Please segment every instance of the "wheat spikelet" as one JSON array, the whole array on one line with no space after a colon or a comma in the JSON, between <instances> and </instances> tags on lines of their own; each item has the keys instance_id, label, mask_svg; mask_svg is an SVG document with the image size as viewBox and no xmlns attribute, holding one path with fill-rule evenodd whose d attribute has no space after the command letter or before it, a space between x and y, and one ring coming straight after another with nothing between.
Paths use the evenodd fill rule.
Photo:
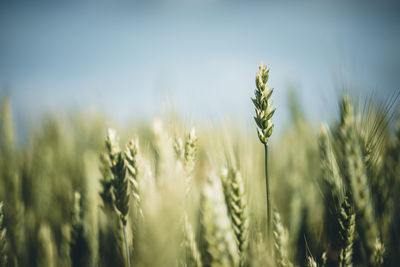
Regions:
<instances>
[{"instance_id":1,"label":"wheat spikelet","mask_svg":"<svg viewBox=\"0 0 400 267\"><path fill-rule=\"evenodd\" d=\"M358 220L358 226L360 226L360 233L362 236L368 253L371 257L374 246L375 239L378 235L378 230L374 218L374 208L372 202L371 194L366 173L366 170L361 151L360 145L355 130L355 118L354 109L350 102L350 98L346 95L343 100L340 107L341 113L341 123L339 129L339 137L341 144L343 159L343 170L345 179L351 188L351 196L354 202L356 208Z\"/></svg>"},{"instance_id":2,"label":"wheat spikelet","mask_svg":"<svg viewBox=\"0 0 400 267\"><path fill-rule=\"evenodd\" d=\"M237 266L239 261L237 249L234 234L231 227L231 223L228 216L227 210L220 180L215 175L209 176L209 178L202 191L201 204L201 215L202 237L203 244L205 248L204 255L202 257L204 266L216 267L221 266Z\"/></svg>"},{"instance_id":3,"label":"wheat spikelet","mask_svg":"<svg viewBox=\"0 0 400 267\"><path fill-rule=\"evenodd\" d=\"M284 267L293 266L289 259L288 248L288 232L284 227L281 221L281 219L280 215L277 210L274 213L274 221L273 219L274 225L273 234L274 238L275 256L276 263L278 267Z\"/></svg>"},{"instance_id":4,"label":"wheat spikelet","mask_svg":"<svg viewBox=\"0 0 400 267\"><path fill-rule=\"evenodd\" d=\"M235 235L240 257L240 266L244 266L246 253L248 245L248 225L249 225L246 199L243 180L241 176L240 172L235 169L231 169L229 176L228 188L227 197L228 209L232 223L233 228Z\"/></svg>"},{"instance_id":5,"label":"wheat spikelet","mask_svg":"<svg viewBox=\"0 0 400 267\"><path fill-rule=\"evenodd\" d=\"M2 267L6 266L7 262L7 241L6 237L7 231L3 224L3 220L4 216L3 211L3 202L0 202L0 267Z\"/></svg>"},{"instance_id":6,"label":"wheat spikelet","mask_svg":"<svg viewBox=\"0 0 400 267\"><path fill-rule=\"evenodd\" d=\"M111 170L113 177L113 183L115 202L115 206L120 213L121 220L124 226L127 222L127 216L129 208L129 204L128 179L126 175L126 169L125 162L123 156L119 147L118 140L116 133L113 129L109 129L108 134L106 140L106 148L107 148L111 164Z\"/></svg>"},{"instance_id":7,"label":"wheat spikelet","mask_svg":"<svg viewBox=\"0 0 400 267\"><path fill-rule=\"evenodd\" d=\"M345 200L342 205L339 220L340 229L339 227L339 234L342 242L342 247L339 253L339 267L352 267L353 265L352 259L353 255L353 243L355 228L355 215L352 211L351 207L347 200Z\"/></svg>"}]
</instances>

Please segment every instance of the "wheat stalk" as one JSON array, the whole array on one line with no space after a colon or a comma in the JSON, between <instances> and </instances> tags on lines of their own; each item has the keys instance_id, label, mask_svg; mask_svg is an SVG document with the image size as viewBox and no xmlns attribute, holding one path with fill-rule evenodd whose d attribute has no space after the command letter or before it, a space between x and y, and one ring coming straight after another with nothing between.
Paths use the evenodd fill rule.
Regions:
<instances>
[{"instance_id":1,"label":"wheat stalk","mask_svg":"<svg viewBox=\"0 0 400 267\"><path fill-rule=\"evenodd\" d=\"M128 266L130 266L129 246L128 243L126 229L127 220L127 216L129 209L129 185L128 178L126 174L126 166L124 158L119 146L115 130L109 129L108 134L106 140L106 148L107 148L111 164L111 171L113 175L113 183L115 202L115 206L119 212L121 221L123 225L123 230L126 249L126 255Z\"/></svg>"},{"instance_id":2,"label":"wheat stalk","mask_svg":"<svg viewBox=\"0 0 400 267\"><path fill-rule=\"evenodd\" d=\"M351 196L354 202L357 211L358 223L361 229L360 233L364 240L368 255L370 255L370 263L372 260L372 254L375 244L374 245L375 239L378 235L378 230L374 218L374 208L372 202L371 194L369 186L364 162L359 142L355 129L355 115L353 106L351 105L349 97L345 95L340 107L341 113L341 123L339 129L339 138L341 142L341 146L343 158L344 175L351 188Z\"/></svg>"},{"instance_id":3,"label":"wheat stalk","mask_svg":"<svg viewBox=\"0 0 400 267\"><path fill-rule=\"evenodd\" d=\"M139 174L139 170L138 166L137 157L139 150L139 143L138 139L134 140L130 140L126 148L125 152L126 166L128 177L130 183L131 189L132 194L136 208L136 211L139 216L143 217L143 211L142 211L140 203L141 203L140 190L138 178Z\"/></svg>"},{"instance_id":4,"label":"wheat stalk","mask_svg":"<svg viewBox=\"0 0 400 267\"><path fill-rule=\"evenodd\" d=\"M229 218L220 180L218 179L216 175L211 175L208 179L202 190L201 201L201 213L202 239L205 249L204 254L202 257L204 266L216 267L221 266L237 266L239 262L238 253L234 235Z\"/></svg>"},{"instance_id":5,"label":"wheat stalk","mask_svg":"<svg viewBox=\"0 0 400 267\"><path fill-rule=\"evenodd\" d=\"M259 128L257 130L258 136L260 140L264 145L265 157L265 164L266 186L267 210L267 225L268 237L270 240L271 234L271 208L270 193L268 171L268 142L273 130L274 126L271 119L276 109L272 107L272 104L270 99L274 89L269 87L267 83L269 78L269 68L265 66L261 63L259 69L259 73L256 74L256 83L255 98L252 98L255 108L256 115L254 118L256 123Z\"/></svg>"},{"instance_id":6,"label":"wheat stalk","mask_svg":"<svg viewBox=\"0 0 400 267\"><path fill-rule=\"evenodd\" d=\"M288 237L288 232L283 225L281 219L280 215L278 211L274 211L274 229L273 234L274 238L275 256L276 263L278 267L286 267L293 266L289 259L288 246L289 242Z\"/></svg>"}]
</instances>

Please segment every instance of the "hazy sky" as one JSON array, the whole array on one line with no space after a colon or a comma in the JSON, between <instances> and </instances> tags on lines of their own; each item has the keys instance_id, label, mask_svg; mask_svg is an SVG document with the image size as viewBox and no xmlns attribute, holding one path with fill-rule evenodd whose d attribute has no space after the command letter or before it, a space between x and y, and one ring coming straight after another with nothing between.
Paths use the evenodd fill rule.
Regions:
<instances>
[{"instance_id":1,"label":"hazy sky","mask_svg":"<svg viewBox=\"0 0 400 267\"><path fill-rule=\"evenodd\" d=\"M17 119L25 122L43 113L68 108L103 108L110 116L123 120L127 118L150 118L171 102L185 117L201 120L229 117L241 121L250 120L253 110L250 98L253 94L255 73L261 59L270 67L270 85L275 88L274 105L278 107L276 119L284 122L287 118L287 87L295 87L308 115L317 120L328 118L336 108L337 94L344 84L361 91L374 91L383 98L400 89L400 6L390 2L348 1L282 1L278 3L258 1L193 1L128 1L115 3L88 1L78 4L9 4L0 1L0 87L11 95Z\"/></svg>"}]
</instances>

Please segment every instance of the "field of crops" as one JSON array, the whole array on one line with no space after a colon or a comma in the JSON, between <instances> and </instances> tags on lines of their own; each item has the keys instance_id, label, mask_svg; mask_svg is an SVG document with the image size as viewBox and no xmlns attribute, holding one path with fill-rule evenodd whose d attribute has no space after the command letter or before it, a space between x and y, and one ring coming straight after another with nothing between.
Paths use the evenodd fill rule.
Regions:
<instances>
[{"instance_id":1,"label":"field of crops","mask_svg":"<svg viewBox=\"0 0 400 267\"><path fill-rule=\"evenodd\" d=\"M370 100L353 99L344 92L335 119L316 127L303 115L301 107L291 99L291 121L278 136L274 131L274 112L282 108L271 105L274 94L268 82L269 69L261 64L255 80L254 114L248 114L249 120L254 121L254 131L221 125L195 127L183 123L175 113L166 114L146 124L126 125L117 129L108 129L105 118L100 115L74 114L66 116L50 115L32 127L26 142L16 142L10 103L7 97L2 98L0 131L0 266L149 266L280 266L400 266L400 128L396 96L383 105Z\"/></svg>"}]
</instances>

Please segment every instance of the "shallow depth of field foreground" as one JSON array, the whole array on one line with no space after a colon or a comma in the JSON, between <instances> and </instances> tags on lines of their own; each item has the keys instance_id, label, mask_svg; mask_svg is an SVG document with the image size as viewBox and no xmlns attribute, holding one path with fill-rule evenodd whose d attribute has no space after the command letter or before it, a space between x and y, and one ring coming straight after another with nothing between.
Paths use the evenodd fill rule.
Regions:
<instances>
[{"instance_id":1,"label":"shallow depth of field foreground","mask_svg":"<svg viewBox=\"0 0 400 267\"><path fill-rule=\"evenodd\" d=\"M2 97L0 133L0 266L233 266L400 266L400 120L398 116L397 95L384 104L351 98L345 91L338 103L339 111L331 121L315 126L308 121L294 97L290 100L291 120L280 133L274 132L274 124L281 123L273 118L281 107L273 105L274 93L269 81L269 69L261 64L255 78L253 99L242 99L254 103L254 114L248 114L248 120L253 122L253 131L222 125L212 127L187 125L173 112L143 124L124 125L110 130L104 117L77 113L69 116L49 115L31 130L26 142L16 142L11 103L7 97Z\"/></svg>"}]
</instances>

